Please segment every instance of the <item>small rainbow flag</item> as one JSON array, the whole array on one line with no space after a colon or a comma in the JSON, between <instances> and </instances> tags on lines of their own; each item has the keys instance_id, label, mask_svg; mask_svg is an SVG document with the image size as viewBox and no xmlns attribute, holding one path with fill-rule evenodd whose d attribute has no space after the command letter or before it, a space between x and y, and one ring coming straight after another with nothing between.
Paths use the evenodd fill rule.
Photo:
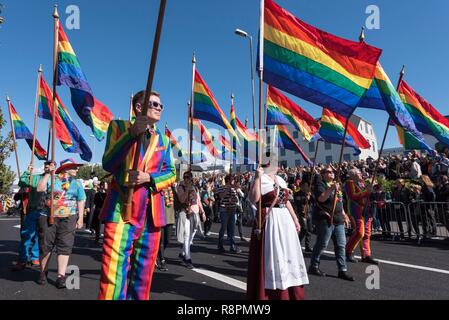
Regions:
<instances>
[{"instance_id":1,"label":"small rainbow flag","mask_svg":"<svg viewBox=\"0 0 449 320\"><path fill-rule=\"evenodd\" d=\"M403 80L400 84L398 92L402 102L410 113L415 123L418 130L425 134L428 134L433 136L442 143L449 147L449 120L445 117L434 107L417 93Z\"/></svg>"},{"instance_id":2,"label":"small rainbow flag","mask_svg":"<svg viewBox=\"0 0 449 320\"><path fill-rule=\"evenodd\" d=\"M283 125L277 125L276 124L275 129L277 131L278 141L278 145L281 147L289 150L298 151L306 162L310 165L313 163L311 161L305 153L292 136L287 127Z\"/></svg>"},{"instance_id":3,"label":"small rainbow flag","mask_svg":"<svg viewBox=\"0 0 449 320\"><path fill-rule=\"evenodd\" d=\"M81 158L86 161L90 161L92 158L92 153L87 143L80 133L65 107L62 103L58 95L56 95L56 110L58 111L55 115L55 125L56 137L61 143L64 150L70 153L76 153L80 154ZM52 101L53 94L43 76L41 78L39 93L39 117L49 120L52 120L52 114L51 114L53 99Z\"/></svg>"},{"instance_id":4,"label":"small rainbow flag","mask_svg":"<svg viewBox=\"0 0 449 320\"><path fill-rule=\"evenodd\" d=\"M214 144L214 138L209 131L199 119L193 119L194 131L194 132L198 132L199 130L200 138L200 139L196 138L196 136L194 133L195 140L199 143L203 145L205 145L209 152L213 157L217 157L221 156L221 151L216 149L216 148Z\"/></svg>"},{"instance_id":5,"label":"small rainbow flag","mask_svg":"<svg viewBox=\"0 0 449 320\"><path fill-rule=\"evenodd\" d=\"M85 75L82 70L78 59L65 33L61 23L59 23L58 30L58 43L57 86L64 85L70 88L72 104L82 121L91 128L95 137L100 141L104 139L110 123L114 116L107 107L95 98Z\"/></svg>"},{"instance_id":6,"label":"small rainbow flag","mask_svg":"<svg viewBox=\"0 0 449 320\"><path fill-rule=\"evenodd\" d=\"M328 109L324 108L321 120L321 127L319 131L319 136L325 141L329 143L340 144L340 146L342 142L345 129L346 119L340 115ZM354 125L349 121L345 145L348 147L352 147L355 151L355 156L361 153L361 149L369 149L371 146L369 142L365 139Z\"/></svg>"},{"instance_id":7,"label":"small rainbow flag","mask_svg":"<svg viewBox=\"0 0 449 320\"><path fill-rule=\"evenodd\" d=\"M217 145L217 149L223 147L230 152L235 152L235 149L232 147L231 142L222 135L220 134L217 140L216 147Z\"/></svg>"},{"instance_id":8,"label":"small rainbow flag","mask_svg":"<svg viewBox=\"0 0 449 320\"><path fill-rule=\"evenodd\" d=\"M165 134L169 139L171 143L172 147L178 150L182 150L182 148L177 140L173 135L167 126L165 128Z\"/></svg>"},{"instance_id":9,"label":"small rainbow flag","mask_svg":"<svg viewBox=\"0 0 449 320\"><path fill-rule=\"evenodd\" d=\"M271 86L268 86L267 107L267 125L291 125L301 132L301 133L307 141L311 141L312 137L317 133L320 127L319 123L311 116L287 97Z\"/></svg>"},{"instance_id":10,"label":"small rainbow flag","mask_svg":"<svg viewBox=\"0 0 449 320\"><path fill-rule=\"evenodd\" d=\"M233 104L231 107L231 116L230 121L231 119L231 125L238 134L245 140L249 142L257 142L258 138L258 137L257 133L253 132L250 131L239 119L236 115L235 112L235 108Z\"/></svg>"},{"instance_id":11,"label":"small rainbow flag","mask_svg":"<svg viewBox=\"0 0 449 320\"><path fill-rule=\"evenodd\" d=\"M203 79L197 71L195 71L194 94L194 110L193 117L197 119L212 122L228 130L231 136L231 137L235 137L238 142L238 138L236 133L227 119L227 118L219 106L211 91Z\"/></svg>"},{"instance_id":12,"label":"small rainbow flag","mask_svg":"<svg viewBox=\"0 0 449 320\"><path fill-rule=\"evenodd\" d=\"M300 20L271 0L265 0L263 36L264 36L263 51L263 80L274 87L311 102L320 106L326 106L330 109L344 116L351 115L371 85L374 76L376 65L382 51L365 43L350 41L320 30Z\"/></svg>"},{"instance_id":13,"label":"small rainbow flag","mask_svg":"<svg viewBox=\"0 0 449 320\"><path fill-rule=\"evenodd\" d=\"M33 145L33 135L21 118L18 114L11 102L9 100L8 105L9 109L12 119L13 129L14 127L15 139L22 139L26 140L26 141L32 151ZM36 138L35 143L35 148L34 152L36 156L39 160L46 160L47 156L47 152L43 149L38 140Z\"/></svg>"}]
</instances>

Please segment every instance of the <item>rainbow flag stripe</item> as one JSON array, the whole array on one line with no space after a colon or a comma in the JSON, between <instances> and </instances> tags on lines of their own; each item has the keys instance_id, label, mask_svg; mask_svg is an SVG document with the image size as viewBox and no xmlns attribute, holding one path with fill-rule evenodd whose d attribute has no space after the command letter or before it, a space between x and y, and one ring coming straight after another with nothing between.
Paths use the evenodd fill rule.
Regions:
<instances>
[{"instance_id":1,"label":"rainbow flag stripe","mask_svg":"<svg viewBox=\"0 0 449 320\"><path fill-rule=\"evenodd\" d=\"M195 71L194 94L194 110L193 117L202 120L212 122L228 130L231 136L237 139L237 135L235 131L232 127L224 113L219 106L211 91L203 79L197 71Z\"/></svg>"},{"instance_id":2,"label":"rainbow flag stripe","mask_svg":"<svg viewBox=\"0 0 449 320\"><path fill-rule=\"evenodd\" d=\"M415 123L418 130L425 134L428 134L433 136L442 143L449 147L449 120L445 117L434 107L417 93L403 80L400 84L398 92L402 102L410 113Z\"/></svg>"},{"instance_id":3,"label":"rainbow flag stripe","mask_svg":"<svg viewBox=\"0 0 449 320\"><path fill-rule=\"evenodd\" d=\"M399 141L406 151L417 150L425 150L430 152L434 151L425 143L424 143L419 139L409 132L405 131L401 126L395 125L395 127L397 131Z\"/></svg>"},{"instance_id":4,"label":"rainbow flag stripe","mask_svg":"<svg viewBox=\"0 0 449 320\"><path fill-rule=\"evenodd\" d=\"M321 127L319 131L319 136L325 141L329 143L342 144L345 127L346 119L340 115L328 109L324 108L321 120ZM361 153L361 149L369 149L371 146L369 142L365 139L354 125L350 122L349 122L345 145L348 147L352 147L355 151L355 156Z\"/></svg>"},{"instance_id":5,"label":"rainbow flag stripe","mask_svg":"<svg viewBox=\"0 0 449 320\"><path fill-rule=\"evenodd\" d=\"M287 97L271 86L268 86L267 107L267 125L293 125L298 130L299 130L307 141L311 141L312 137L317 133L320 127L319 123L311 116Z\"/></svg>"},{"instance_id":6,"label":"rainbow flag stripe","mask_svg":"<svg viewBox=\"0 0 449 320\"><path fill-rule=\"evenodd\" d=\"M84 123L90 127L95 137L100 141L104 139L110 122L113 118L113 115L107 107L95 98L85 75L82 70L78 59L65 33L61 23L59 23L58 32L58 45L57 86L64 85L70 88L72 104L77 113Z\"/></svg>"},{"instance_id":7,"label":"rainbow flag stripe","mask_svg":"<svg viewBox=\"0 0 449 320\"><path fill-rule=\"evenodd\" d=\"M9 102L8 105L12 119L15 136L17 140L21 139L25 139L31 151L33 147L33 135L29 129L18 114L11 102ZM47 156L47 152L42 147L38 140L36 138L35 143L35 148L34 153L39 160L46 160Z\"/></svg>"},{"instance_id":8,"label":"rainbow flag stripe","mask_svg":"<svg viewBox=\"0 0 449 320\"><path fill-rule=\"evenodd\" d=\"M400 97L388 76L382 67L380 63L377 63L375 77L372 85L366 96L362 101L360 105L361 108L382 109L387 111L393 123L398 126L402 127L406 131L415 136L415 138L419 140L421 145L426 145L423 135L416 127L414 120L412 116L402 102Z\"/></svg>"},{"instance_id":9,"label":"rainbow flag stripe","mask_svg":"<svg viewBox=\"0 0 449 320\"><path fill-rule=\"evenodd\" d=\"M218 140L218 143L216 143L216 146L218 150L223 147L230 152L235 152L235 148L232 147L231 142L222 135L220 134L217 140Z\"/></svg>"},{"instance_id":10,"label":"rainbow flag stripe","mask_svg":"<svg viewBox=\"0 0 449 320\"><path fill-rule=\"evenodd\" d=\"M245 141L250 142L257 142L258 138L257 133L251 132L239 119L236 115L234 105L232 105L231 108L231 116L230 121L231 119L231 125L233 128Z\"/></svg>"},{"instance_id":11,"label":"rainbow flag stripe","mask_svg":"<svg viewBox=\"0 0 449 320\"><path fill-rule=\"evenodd\" d=\"M58 95L57 94L55 102L56 104L55 109L58 111L55 115L55 126L56 136L60 141L63 148L66 152L80 154L81 159L89 162L92 158L92 152L87 143L79 131L69 114L68 111L62 103ZM52 106L52 93L48 85L43 77L41 77L39 103L39 116L45 119L51 120L52 118L51 114Z\"/></svg>"},{"instance_id":12,"label":"rainbow flag stripe","mask_svg":"<svg viewBox=\"0 0 449 320\"><path fill-rule=\"evenodd\" d=\"M325 106L345 116L350 115L360 102L366 91L370 88L375 71L376 64L382 51L365 43L350 41L320 30L300 20L271 0L265 0L264 19L264 55L263 59L264 81L284 91L309 101L320 106Z\"/></svg>"},{"instance_id":13,"label":"rainbow flag stripe","mask_svg":"<svg viewBox=\"0 0 449 320\"><path fill-rule=\"evenodd\" d=\"M172 146L174 148L178 150L182 150L182 148L177 140L173 135L167 126L166 126L165 130L165 134L169 139Z\"/></svg>"},{"instance_id":14,"label":"rainbow flag stripe","mask_svg":"<svg viewBox=\"0 0 449 320\"><path fill-rule=\"evenodd\" d=\"M306 162L310 165L312 164L311 160L309 159L305 153L292 136L287 127L283 125L278 125L274 128L277 130L278 134L278 145L281 147L289 150L298 151Z\"/></svg>"}]
</instances>

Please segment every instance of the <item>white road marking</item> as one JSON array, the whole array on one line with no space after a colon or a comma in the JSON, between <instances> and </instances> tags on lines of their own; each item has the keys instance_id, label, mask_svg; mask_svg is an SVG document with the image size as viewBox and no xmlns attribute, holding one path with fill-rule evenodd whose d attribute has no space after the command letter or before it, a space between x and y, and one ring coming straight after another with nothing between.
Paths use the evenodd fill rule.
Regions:
<instances>
[{"instance_id":1,"label":"white road marking","mask_svg":"<svg viewBox=\"0 0 449 320\"><path fill-rule=\"evenodd\" d=\"M387 264L392 265L403 267L420 270L439 273L444 274L449 274L449 270L440 269L429 267L410 264L387 260L375 259L378 261L383 264ZM335 253L331 251L325 251L323 252L329 255L335 255ZM211 233L213 232L209 233L212 235L218 235L218 233ZM362 258L359 256L355 256L358 260ZM246 238L245 239L249 241L250 239ZM240 238L238 237L233 237L236 238ZM304 247L303 250L305 249Z\"/></svg>"},{"instance_id":2,"label":"white road marking","mask_svg":"<svg viewBox=\"0 0 449 320\"><path fill-rule=\"evenodd\" d=\"M0 218L0 221L20 221L20 218Z\"/></svg>"},{"instance_id":3,"label":"white road marking","mask_svg":"<svg viewBox=\"0 0 449 320\"><path fill-rule=\"evenodd\" d=\"M20 229L22 227L19 225L15 225L17 226L13 226L13 228L17 228Z\"/></svg>"},{"instance_id":4,"label":"white road marking","mask_svg":"<svg viewBox=\"0 0 449 320\"><path fill-rule=\"evenodd\" d=\"M203 269L195 268L191 270L193 271L206 276L214 279L245 291L246 291L246 283L243 282L223 275L215 272Z\"/></svg>"}]
</instances>

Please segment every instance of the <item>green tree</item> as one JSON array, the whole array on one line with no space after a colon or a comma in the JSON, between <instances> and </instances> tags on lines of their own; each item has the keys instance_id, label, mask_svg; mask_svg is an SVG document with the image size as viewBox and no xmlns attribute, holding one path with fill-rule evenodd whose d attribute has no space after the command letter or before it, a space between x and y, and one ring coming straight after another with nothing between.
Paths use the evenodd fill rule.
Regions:
<instances>
[{"instance_id":1,"label":"green tree","mask_svg":"<svg viewBox=\"0 0 449 320\"><path fill-rule=\"evenodd\" d=\"M14 150L12 134L10 131L5 138L1 133L3 132L3 128L6 124L3 114L2 110L0 108L0 194L4 194L9 193L10 188L12 185L17 175L12 171L10 167L5 164L6 159L8 159L12 151Z\"/></svg>"},{"instance_id":2,"label":"green tree","mask_svg":"<svg viewBox=\"0 0 449 320\"><path fill-rule=\"evenodd\" d=\"M103 169L101 165L94 165L92 170L92 165L84 166L79 169L77 177L79 179L88 180L90 179L92 175L92 171L93 171L94 175L92 176L98 177L99 180L102 180L109 181L109 173Z\"/></svg>"}]
</instances>

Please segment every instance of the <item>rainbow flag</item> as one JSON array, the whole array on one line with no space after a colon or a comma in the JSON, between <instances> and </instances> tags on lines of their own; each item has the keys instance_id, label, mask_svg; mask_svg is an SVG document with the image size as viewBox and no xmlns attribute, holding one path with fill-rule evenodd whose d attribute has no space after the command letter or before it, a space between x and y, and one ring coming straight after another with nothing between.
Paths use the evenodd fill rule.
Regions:
<instances>
[{"instance_id":1,"label":"rainbow flag","mask_svg":"<svg viewBox=\"0 0 449 320\"><path fill-rule=\"evenodd\" d=\"M197 119L212 122L228 130L231 137L235 137L238 142L238 138L236 133L227 119L227 118L219 106L211 91L203 79L197 71L195 71L194 94L194 110L193 117Z\"/></svg>"},{"instance_id":2,"label":"rainbow flag","mask_svg":"<svg viewBox=\"0 0 449 320\"><path fill-rule=\"evenodd\" d=\"M425 143L423 143L423 141L419 139L409 132L405 131L402 127L395 125L397 132L399 141L406 151L417 150L425 150L429 152L433 152L433 150Z\"/></svg>"},{"instance_id":3,"label":"rainbow flag","mask_svg":"<svg viewBox=\"0 0 449 320\"><path fill-rule=\"evenodd\" d=\"M55 124L56 138L60 141L63 148L66 152L73 153L78 153L82 159L89 162L92 158L92 153L87 143L80 133L78 129L69 114L68 111L62 103L58 95L56 95L56 104L55 109L58 111L55 115ZM52 112L51 114L53 100L52 98L53 94L48 85L43 77L41 77L39 92L39 117L49 120L52 120Z\"/></svg>"},{"instance_id":4,"label":"rainbow flag","mask_svg":"<svg viewBox=\"0 0 449 320\"><path fill-rule=\"evenodd\" d=\"M217 150L214 144L214 138L209 131L199 119L193 119L194 133L198 132L200 137L198 140L197 135L194 134L195 140L199 143L206 146L206 147L209 152L213 157L217 157L221 156L221 150Z\"/></svg>"},{"instance_id":5,"label":"rainbow flag","mask_svg":"<svg viewBox=\"0 0 449 320\"><path fill-rule=\"evenodd\" d=\"M268 86L267 107L267 121L266 125L291 125L301 132L301 133L307 141L311 141L312 137L317 133L320 127L319 123L311 116L287 97L271 86Z\"/></svg>"},{"instance_id":6,"label":"rainbow flag","mask_svg":"<svg viewBox=\"0 0 449 320\"><path fill-rule=\"evenodd\" d=\"M449 147L449 120L445 117L434 107L411 88L405 81L401 81L398 92L402 102L410 113L418 130L425 134L428 134L433 136L439 141Z\"/></svg>"},{"instance_id":7,"label":"rainbow flag","mask_svg":"<svg viewBox=\"0 0 449 320\"><path fill-rule=\"evenodd\" d=\"M361 108L382 109L387 111L391 119L391 122L397 126L402 127L406 133L407 132L415 137L415 139L419 140L419 144L424 146L426 145L422 133L417 129L413 118L403 103L400 97L388 76L385 72L380 63L377 63L375 77L372 85L366 96L362 101L360 105ZM429 146L425 148L431 150Z\"/></svg>"},{"instance_id":8,"label":"rainbow flag","mask_svg":"<svg viewBox=\"0 0 449 320\"><path fill-rule=\"evenodd\" d=\"M371 85L374 76L376 64L382 51L365 43L350 41L320 30L300 20L271 0L265 0L263 38L263 58L264 82L284 91L309 101L320 106L328 106L328 108L345 116L351 115Z\"/></svg>"},{"instance_id":9,"label":"rainbow flag","mask_svg":"<svg viewBox=\"0 0 449 320\"><path fill-rule=\"evenodd\" d=\"M257 142L258 138L258 137L257 133L253 132L250 131L239 119L236 115L235 112L235 108L233 104L231 107L231 117L230 119L231 125L238 134L245 140L249 142Z\"/></svg>"},{"instance_id":10,"label":"rainbow flag","mask_svg":"<svg viewBox=\"0 0 449 320\"><path fill-rule=\"evenodd\" d=\"M346 121L346 119L340 115L328 109L324 108L321 120L321 127L318 134L318 138L320 138L325 141L329 143L342 144ZM349 122L345 145L348 147L352 147L355 151L354 155L358 155L361 153L361 149L369 149L371 145L351 122Z\"/></svg>"},{"instance_id":11,"label":"rainbow flag","mask_svg":"<svg viewBox=\"0 0 449 320\"><path fill-rule=\"evenodd\" d=\"M165 133L166 135L169 139L171 143L172 147L178 150L182 150L182 148L177 140L173 135L167 126L165 128Z\"/></svg>"},{"instance_id":12,"label":"rainbow flag","mask_svg":"<svg viewBox=\"0 0 449 320\"><path fill-rule=\"evenodd\" d=\"M313 163L311 161L305 153L292 136L287 127L283 125L277 125L276 124L275 129L277 132L278 141L278 146L289 150L298 151L306 162L310 165Z\"/></svg>"},{"instance_id":13,"label":"rainbow flag","mask_svg":"<svg viewBox=\"0 0 449 320\"><path fill-rule=\"evenodd\" d=\"M33 145L33 140L34 136L33 135L21 118L18 114L11 102L7 102L12 119L13 128L14 128L15 139L19 140L22 139L26 140L26 141L32 151ZM47 152L42 147L37 139L35 141L35 148L34 153L39 160L46 160L47 156Z\"/></svg>"},{"instance_id":14,"label":"rainbow flag","mask_svg":"<svg viewBox=\"0 0 449 320\"><path fill-rule=\"evenodd\" d=\"M65 33L61 23L59 23L58 30L58 45L57 86L65 85L70 87L72 104L77 113L84 123L90 127L95 137L100 141L104 139L110 123L114 116L107 107L95 98L85 75L82 70L78 59Z\"/></svg>"},{"instance_id":15,"label":"rainbow flag","mask_svg":"<svg viewBox=\"0 0 449 320\"><path fill-rule=\"evenodd\" d=\"M223 147L230 152L235 152L235 149L232 147L231 142L222 135L220 134L217 140L216 139L217 143L215 144L217 148L218 149L222 147Z\"/></svg>"}]
</instances>

